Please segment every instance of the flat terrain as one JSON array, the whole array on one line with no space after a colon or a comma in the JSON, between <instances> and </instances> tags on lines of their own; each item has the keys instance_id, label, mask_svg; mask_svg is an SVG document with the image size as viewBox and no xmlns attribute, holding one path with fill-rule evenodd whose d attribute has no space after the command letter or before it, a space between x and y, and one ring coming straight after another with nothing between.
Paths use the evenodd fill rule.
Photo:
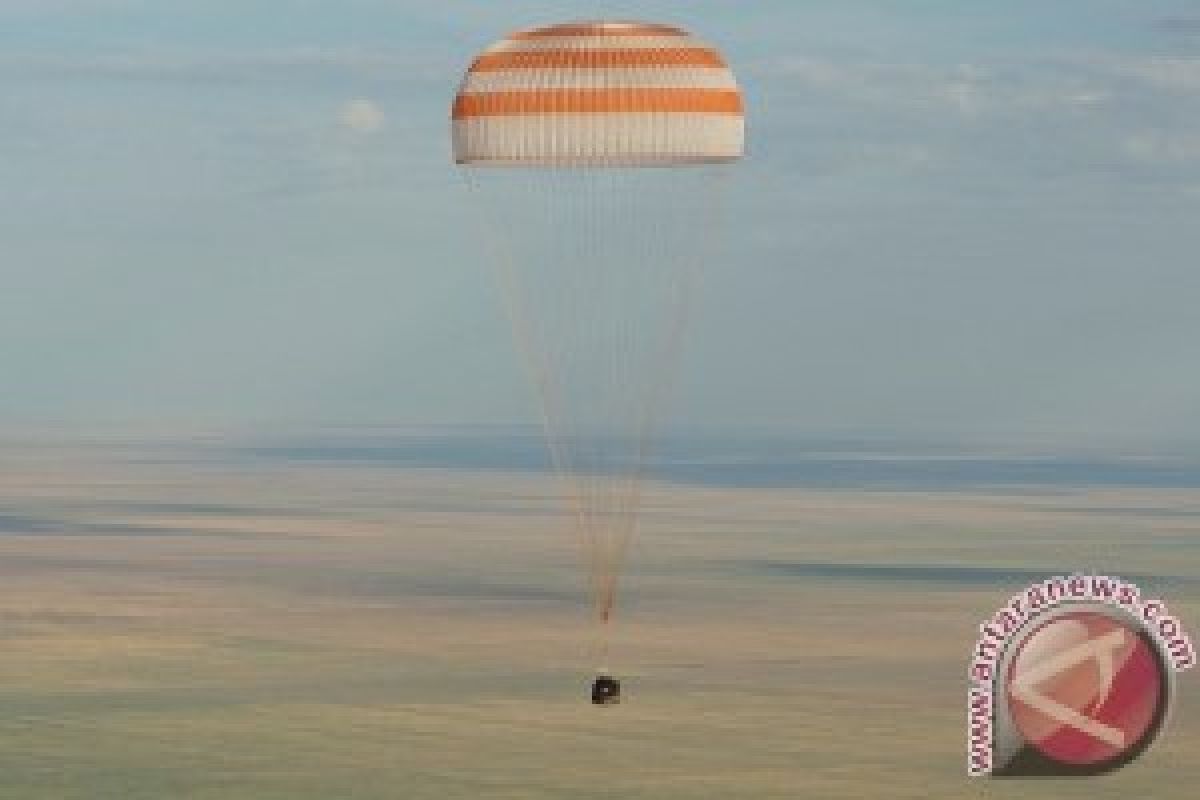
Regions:
<instances>
[{"instance_id":1,"label":"flat terrain","mask_svg":"<svg viewBox=\"0 0 1200 800\"><path fill-rule=\"evenodd\" d=\"M6 446L0 466L0 797L21 800L399 798L406 800L620 798L1098 798L1193 798L1200 781L1200 674L1184 674L1171 730L1140 763L1100 781L1031 783L967 782L963 775L964 668L978 622L1027 581L1079 568L1124 575L1164 594L1196 635L1200 630L1200 495L1190 489L1026 487L907 491L724 488L660 484L648 496L644 531L633 555L614 665L627 681L627 703L598 710L585 703L590 647L573 544L561 531L553 480L533 473L396 468L385 464L236 460L112 441Z\"/></svg>"}]
</instances>

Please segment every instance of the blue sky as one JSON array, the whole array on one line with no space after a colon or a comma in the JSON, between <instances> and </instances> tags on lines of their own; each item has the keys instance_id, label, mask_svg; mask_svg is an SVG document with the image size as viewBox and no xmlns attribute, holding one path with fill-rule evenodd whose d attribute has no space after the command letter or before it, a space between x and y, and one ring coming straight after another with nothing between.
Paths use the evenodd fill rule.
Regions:
<instances>
[{"instance_id":1,"label":"blue sky","mask_svg":"<svg viewBox=\"0 0 1200 800\"><path fill-rule=\"evenodd\" d=\"M536 419L479 244L472 240L467 196L447 158L446 109L461 70L474 52L508 29L571 18L634 17L676 22L725 49L749 95L752 153L733 192L732 258L712 271L689 344L676 419L690 425L942 436L1049 437L1088 441L1200 441L1200 311L1200 11L1193 2L1123 0L671 2L411 2L407 0L0 0L0 423L233 423L329 421L459 424Z\"/></svg>"}]
</instances>

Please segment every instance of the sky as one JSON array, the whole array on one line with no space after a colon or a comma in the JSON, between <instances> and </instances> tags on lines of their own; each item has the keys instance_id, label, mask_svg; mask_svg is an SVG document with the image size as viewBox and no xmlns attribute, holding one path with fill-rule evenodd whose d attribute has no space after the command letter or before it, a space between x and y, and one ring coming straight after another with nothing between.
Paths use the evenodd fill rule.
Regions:
<instances>
[{"instance_id":1,"label":"sky","mask_svg":"<svg viewBox=\"0 0 1200 800\"><path fill-rule=\"evenodd\" d=\"M676 425L947 437L1039 437L1118 442L1200 441L1200 264L1200 7L1192 0L1007 0L795 0L584 3L462 0L0 0L0 425L42 424L341 422L460 425L537 420L460 178L449 160L447 109L462 71L475 52L513 28L580 18L639 18L679 24L725 51L747 94L751 150L730 193L729 256L707 273L673 409Z\"/></svg>"}]
</instances>

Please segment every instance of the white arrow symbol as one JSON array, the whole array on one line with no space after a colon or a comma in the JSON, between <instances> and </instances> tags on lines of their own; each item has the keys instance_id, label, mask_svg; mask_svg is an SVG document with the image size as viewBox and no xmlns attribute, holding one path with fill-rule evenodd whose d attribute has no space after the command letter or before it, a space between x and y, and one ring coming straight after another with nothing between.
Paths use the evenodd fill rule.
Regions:
<instances>
[{"instance_id":1,"label":"white arrow symbol","mask_svg":"<svg viewBox=\"0 0 1200 800\"><path fill-rule=\"evenodd\" d=\"M1070 727L1117 748L1123 748L1125 744L1125 732L1085 716L1076 710L1050 698L1036 689L1038 684L1084 662L1094 661L1099 669L1104 682L1104 691L1097 704L1097 708L1103 705L1111 691L1115 673L1115 652L1121 649L1125 642L1125 630L1118 629L1101 637L1087 641L1046 660L1017 676L1012 683L1012 692L1019 700L1053 720Z\"/></svg>"}]
</instances>

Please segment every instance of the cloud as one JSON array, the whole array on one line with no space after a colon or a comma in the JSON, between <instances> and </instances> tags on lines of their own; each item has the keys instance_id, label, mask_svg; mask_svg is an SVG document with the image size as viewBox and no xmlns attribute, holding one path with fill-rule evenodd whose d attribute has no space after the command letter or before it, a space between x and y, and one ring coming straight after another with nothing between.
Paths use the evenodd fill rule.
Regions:
<instances>
[{"instance_id":1,"label":"cloud","mask_svg":"<svg viewBox=\"0 0 1200 800\"><path fill-rule=\"evenodd\" d=\"M839 61L807 57L785 56L748 65L747 72L793 88L825 94L842 101L875 106L887 106L938 103L966 114L975 113L980 101L976 85L981 77L973 66L941 71L924 64Z\"/></svg>"},{"instance_id":2,"label":"cloud","mask_svg":"<svg viewBox=\"0 0 1200 800\"><path fill-rule=\"evenodd\" d=\"M98 54L70 54L12 51L0 53L0 68L10 73L39 77L92 78L173 82L227 82L266 81L307 82L330 76L424 82L446 79L457 74L459 68L445 60L424 54L380 49L300 47L251 51L221 51L140 49Z\"/></svg>"},{"instance_id":3,"label":"cloud","mask_svg":"<svg viewBox=\"0 0 1200 800\"><path fill-rule=\"evenodd\" d=\"M976 64L937 65L924 63L845 62L809 58L788 57L751 64L748 71L773 81L786 82L806 90L831 95L841 101L881 107L904 106L946 110L956 116L971 119L991 113L1052 110L1077 111L1100 107L1111 99L1111 92L1097 76L1060 64L1047 64L1037 71L1019 67Z\"/></svg>"},{"instance_id":4,"label":"cloud","mask_svg":"<svg viewBox=\"0 0 1200 800\"><path fill-rule=\"evenodd\" d=\"M1148 84L1157 89L1187 93L1200 92L1200 59L1190 58L1152 57L1148 58L1106 58L1101 66L1106 67L1116 76L1133 79Z\"/></svg>"},{"instance_id":5,"label":"cloud","mask_svg":"<svg viewBox=\"0 0 1200 800\"><path fill-rule=\"evenodd\" d=\"M945 84L940 91L941 96L946 100L964 116L973 116L981 112L985 98L979 84L971 80L956 80Z\"/></svg>"},{"instance_id":6,"label":"cloud","mask_svg":"<svg viewBox=\"0 0 1200 800\"><path fill-rule=\"evenodd\" d=\"M343 105L338 114L338 121L343 128L359 134L367 135L375 133L384 127L386 120L386 116L383 110L374 102L365 98L356 98Z\"/></svg>"},{"instance_id":7,"label":"cloud","mask_svg":"<svg viewBox=\"0 0 1200 800\"><path fill-rule=\"evenodd\" d=\"M1128 136L1124 143L1126 152L1138 159L1149 162L1181 162L1200 161L1200 134L1177 132L1151 131L1142 131Z\"/></svg>"},{"instance_id":8,"label":"cloud","mask_svg":"<svg viewBox=\"0 0 1200 800\"><path fill-rule=\"evenodd\" d=\"M1168 17L1158 21L1156 25L1160 30L1166 31L1172 33L1179 33L1193 35L1200 35L1200 17Z\"/></svg>"},{"instance_id":9,"label":"cloud","mask_svg":"<svg viewBox=\"0 0 1200 800\"><path fill-rule=\"evenodd\" d=\"M1200 162L1200 94L1200 62L1184 58L1066 49L1022 58L999 58L962 63L929 60L919 55L891 62L862 58L813 55L766 57L745 65L746 82L773 113L756 127L767 145L802 135L805 147L788 151L797 168L813 173L842 175L862 171L899 176L923 175L934 181L970 180L976 185L1032 180L1050 187L1064 187L1074 179L1095 187L1111 185L1153 187L1175 191L1196 184Z\"/></svg>"}]
</instances>

